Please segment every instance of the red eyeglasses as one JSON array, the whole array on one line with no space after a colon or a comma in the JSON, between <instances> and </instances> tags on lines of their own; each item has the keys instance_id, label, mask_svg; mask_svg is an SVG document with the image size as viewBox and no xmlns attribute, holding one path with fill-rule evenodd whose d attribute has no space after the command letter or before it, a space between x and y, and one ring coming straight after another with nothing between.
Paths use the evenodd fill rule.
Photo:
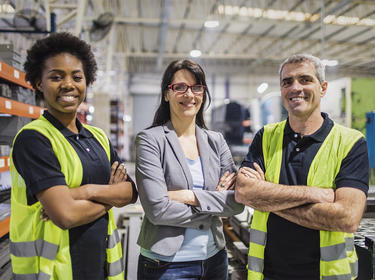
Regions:
<instances>
[{"instance_id":1,"label":"red eyeglasses","mask_svg":"<svg viewBox=\"0 0 375 280\"><path fill-rule=\"evenodd\" d=\"M177 84L172 84L168 86L168 88L173 90L176 94L183 94L190 88L192 93L196 95L201 95L205 92L206 88L206 86L202 85L194 85L190 86L184 83L175 83Z\"/></svg>"}]
</instances>

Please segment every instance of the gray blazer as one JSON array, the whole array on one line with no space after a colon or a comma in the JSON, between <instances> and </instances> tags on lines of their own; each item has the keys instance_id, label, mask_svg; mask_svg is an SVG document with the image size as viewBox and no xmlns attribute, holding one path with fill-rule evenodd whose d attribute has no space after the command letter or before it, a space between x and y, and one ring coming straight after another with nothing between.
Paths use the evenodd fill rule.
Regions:
<instances>
[{"instance_id":1,"label":"gray blazer","mask_svg":"<svg viewBox=\"0 0 375 280\"><path fill-rule=\"evenodd\" d=\"M170 256L176 253L182 245L186 228L205 229L211 228L217 247L221 250L225 245L222 223L220 217L235 215L243 211L244 206L236 202L234 198L234 191L216 191L219 180L226 170L236 171L230 151L222 135L219 133L202 129L196 126L196 134L202 165L205 183L204 190L193 190L193 181L185 156L171 122L155 127L141 131L136 138L136 179L139 195L145 214L137 243L144 248L165 256ZM167 191L189 189L194 191L196 197L200 203L200 207L194 207L178 202L170 200Z\"/></svg>"}]
</instances>

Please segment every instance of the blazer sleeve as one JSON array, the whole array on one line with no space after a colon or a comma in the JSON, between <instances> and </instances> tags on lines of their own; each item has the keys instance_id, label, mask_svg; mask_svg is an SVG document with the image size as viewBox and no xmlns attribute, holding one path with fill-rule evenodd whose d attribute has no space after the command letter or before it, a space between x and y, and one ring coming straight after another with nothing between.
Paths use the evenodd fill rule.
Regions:
<instances>
[{"instance_id":1,"label":"blazer sleeve","mask_svg":"<svg viewBox=\"0 0 375 280\"><path fill-rule=\"evenodd\" d=\"M199 213L192 207L183 203L170 200L168 196L168 188L165 181L163 168L161 162L161 152L155 137L148 131L146 130L139 133L136 138L136 179L140 201L147 217L152 224L174 226L190 228L198 228L203 223L207 223L210 215L203 215Z\"/></svg>"},{"instance_id":2,"label":"blazer sleeve","mask_svg":"<svg viewBox=\"0 0 375 280\"><path fill-rule=\"evenodd\" d=\"M195 207L199 213L204 214L210 214L216 216L225 217L235 215L240 213L244 210L244 205L236 202L234 196L234 190L222 191L198 190L193 190L200 204L200 207ZM227 171L236 172L236 168L233 161L231 153L227 144L221 133L214 133L219 136L216 141L217 145L216 151L218 152L220 160L220 177ZM216 185L208 189L216 189L218 182L216 182ZM209 186L204 186L207 188Z\"/></svg>"}]
</instances>

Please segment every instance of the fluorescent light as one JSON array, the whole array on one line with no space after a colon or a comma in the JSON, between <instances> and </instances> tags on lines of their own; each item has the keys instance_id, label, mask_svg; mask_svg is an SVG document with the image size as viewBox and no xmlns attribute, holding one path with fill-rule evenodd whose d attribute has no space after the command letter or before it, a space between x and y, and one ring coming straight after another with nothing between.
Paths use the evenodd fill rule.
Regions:
<instances>
[{"instance_id":1,"label":"fluorescent light","mask_svg":"<svg viewBox=\"0 0 375 280\"><path fill-rule=\"evenodd\" d=\"M332 66L337 66L338 64L338 60L333 60L323 59L322 62L325 66L334 67Z\"/></svg>"},{"instance_id":2,"label":"fluorescent light","mask_svg":"<svg viewBox=\"0 0 375 280\"><path fill-rule=\"evenodd\" d=\"M219 26L219 21L215 20L207 20L206 22L205 20L204 26L207 28L215 28Z\"/></svg>"},{"instance_id":3,"label":"fluorescent light","mask_svg":"<svg viewBox=\"0 0 375 280\"><path fill-rule=\"evenodd\" d=\"M124 122L130 122L132 119L133 118L129 115L125 114L123 117Z\"/></svg>"},{"instance_id":4,"label":"fluorescent light","mask_svg":"<svg viewBox=\"0 0 375 280\"><path fill-rule=\"evenodd\" d=\"M280 10L272 9L266 9L247 7L243 6L229 5L218 5L218 11L219 15L230 16L236 16L258 18L262 18L274 20L279 20L299 22L314 22L320 19L320 14L314 14L297 11ZM375 26L375 19L369 18L365 18L361 19L358 17L327 15L323 20L325 24L332 24L344 26L352 25L357 26Z\"/></svg>"},{"instance_id":5,"label":"fluorescent light","mask_svg":"<svg viewBox=\"0 0 375 280\"><path fill-rule=\"evenodd\" d=\"M200 50L196 49L191 51L190 52L190 56L193 57L200 57L202 53Z\"/></svg>"},{"instance_id":6,"label":"fluorescent light","mask_svg":"<svg viewBox=\"0 0 375 280\"><path fill-rule=\"evenodd\" d=\"M257 89L257 92L260 94L264 93L267 89L268 87L268 83L264 82L260 84Z\"/></svg>"},{"instance_id":7,"label":"fluorescent light","mask_svg":"<svg viewBox=\"0 0 375 280\"><path fill-rule=\"evenodd\" d=\"M15 13L15 9L9 4L0 4L0 13Z\"/></svg>"}]
</instances>

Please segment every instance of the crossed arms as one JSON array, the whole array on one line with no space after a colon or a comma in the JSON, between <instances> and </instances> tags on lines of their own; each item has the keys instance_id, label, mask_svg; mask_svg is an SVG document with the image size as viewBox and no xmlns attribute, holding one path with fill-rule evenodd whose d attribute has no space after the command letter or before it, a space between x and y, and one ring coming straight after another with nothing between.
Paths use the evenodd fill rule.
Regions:
<instances>
[{"instance_id":1,"label":"crossed arms","mask_svg":"<svg viewBox=\"0 0 375 280\"><path fill-rule=\"evenodd\" d=\"M37 198L41 203L45 213L44 218L48 217L51 220L62 229L68 229L89 223L104 215L110 209L114 206L119 207L135 202L137 195L134 191L133 187L134 183L130 178L128 179L124 165L115 162L112 166L111 171L111 177L110 182L106 185L87 184L76 188L71 189L67 186L63 185L54 186L44 190L36 194Z\"/></svg>"},{"instance_id":2,"label":"crossed arms","mask_svg":"<svg viewBox=\"0 0 375 280\"><path fill-rule=\"evenodd\" d=\"M366 203L366 196L364 192L358 189L347 187L342 187L336 190L306 186L291 186L271 183L264 180L264 174L261 168L255 162L254 166L256 170L246 167L242 167L237 176L235 191L235 199L239 202L261 211L273 212L279 216L302 226L313 229L320 230L339 231L352 233L356 231L359 225Z\"/></svg>"}]
</instances>

